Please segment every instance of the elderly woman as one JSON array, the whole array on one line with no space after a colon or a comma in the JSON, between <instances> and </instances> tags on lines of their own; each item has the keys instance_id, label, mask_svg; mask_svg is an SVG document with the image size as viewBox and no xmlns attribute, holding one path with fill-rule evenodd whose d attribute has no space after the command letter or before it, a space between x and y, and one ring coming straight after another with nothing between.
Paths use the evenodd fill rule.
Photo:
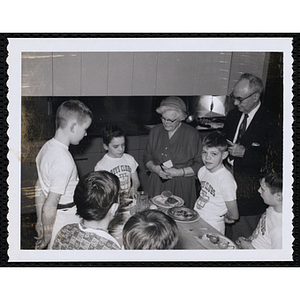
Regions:
<instances>
[{"instance_id":1,"label":"elderly woman","mask_svg":"<svg viewBox=\"0 0 300 300\"><path fill-rule=\"evenodd\" d=\"M156 110L161 116L162 124L157 125L150 131L144 157L144 162L150 173L148 184L148 191L150 198L158 195L167 190L171 191L174 195L181 197L185 202L185 207L193 208L195 202L197 197L196 190L196 181L195 176L202 165L203 165L201 156L202 150L200 133L195 128L183 122L187 116L185 103L180 97L168 97L162 101L160 105Z\"/></svg>"}]
</instances>

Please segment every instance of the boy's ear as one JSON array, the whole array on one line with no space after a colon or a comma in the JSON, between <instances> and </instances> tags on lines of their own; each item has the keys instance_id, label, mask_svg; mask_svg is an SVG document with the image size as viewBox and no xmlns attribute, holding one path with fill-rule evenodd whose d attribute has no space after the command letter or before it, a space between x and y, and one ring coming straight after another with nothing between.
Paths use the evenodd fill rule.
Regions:
<instances>
[{"instance_id":1,"label":"boy's ear","mask_svg":"<svg viewBox=\"0 0 300 300\"><path fill-rule=\"evenodd\" d=\"M278 202L282 202L282 197L283 199L282 195L282 192L276 192L275 195Z\"/></svg>"},{"instance_id":2,"label":"boy's ear","mask_svg":"<svg viewBox=\"0 0 300 300\"><path fill-rule=\"evenodd\" d=\"M103 143L103 147L107 152L108 150L108 146L107 145Z\"/></svg>"},{"instance_id":3,"label":"boy's ear","mask_svg":"<svg viewBox=\"0 0 300 300\"><path fill-rule=\"evenodd\" d=\"M70 126L70 130L73 134L74 133L76 124L78 123L75 122L73 124L72 122Z\"/></svg>"},{"instance_id":4,"label":"boy's ear","mask_svg":"<svg viewBox=\"0 0 300 300\"><path fill-rule=\"evenodd\" d=\"M224 151L222 154L222 160L226 159L229 153L228 151Z\"/></svg>"},{"instance_id":5,"label":"boy's ear","mask_svg":"<svg viewBox=\"0 0 300 300\"><path fill-rule=\"evenodd\" d=\"M110 212L112 216L115 216L117 210L119 206L119 203L114 203L110 209Z\"/></svg>"}]
</instances>

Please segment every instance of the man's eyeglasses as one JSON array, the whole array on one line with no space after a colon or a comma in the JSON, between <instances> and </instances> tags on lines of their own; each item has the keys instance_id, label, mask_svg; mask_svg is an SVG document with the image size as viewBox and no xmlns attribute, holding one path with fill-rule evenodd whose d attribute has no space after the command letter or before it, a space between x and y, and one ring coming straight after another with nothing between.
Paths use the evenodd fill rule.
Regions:
<instances>
[{"instance_id":1,"label":"man's eyeglasses","mask_svg":"<svg viewBox=\"0 0 300 300\"><path fill-rule=\"evenodd\" d=\"M232 91L231 95L230 93L230 98L234 101L236 100L240 103L249 98L256 93L258 92L256 91L254 92L248 96L244 98L240 97L235 97Z\"/></svg>"},{"instance_id":2,"label":"man's eyeglasses","mask_svg":"<svg viewBox=\"0 0 300 300\"><path fill-rule=\"evenodd\" d=\"M163 118L165 117L160 117L160 119L164 122L168 122L172 124L176 121L179 119L177 118L173 120Z\"/></svg>"}]
</instances>

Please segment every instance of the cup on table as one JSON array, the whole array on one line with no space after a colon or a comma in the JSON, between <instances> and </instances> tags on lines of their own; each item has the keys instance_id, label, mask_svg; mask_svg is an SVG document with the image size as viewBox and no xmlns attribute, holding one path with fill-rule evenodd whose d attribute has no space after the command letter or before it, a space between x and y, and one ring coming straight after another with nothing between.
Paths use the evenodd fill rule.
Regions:
<instances>
[{"instance_id":1,"label":"cup on table","mask_svg":"<svg viewBox=\"0 0 300 300\"><path fill-rule=\"evenodd\" d=\"M150 202L149 197L147 192L143 191L139 191L138 194L136 210L138 212L148 209L150 206Z\"/></svg>"}]
</instances>

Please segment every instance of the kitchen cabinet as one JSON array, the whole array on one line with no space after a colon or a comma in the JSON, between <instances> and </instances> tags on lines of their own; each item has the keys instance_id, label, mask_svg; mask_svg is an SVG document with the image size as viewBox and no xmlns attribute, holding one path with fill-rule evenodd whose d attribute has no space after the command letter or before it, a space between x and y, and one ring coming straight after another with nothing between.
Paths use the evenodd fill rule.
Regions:
<instances>
[{"instance_id":1,"label":"kitchen cabinet","mask_svg":"<svg viewBox=\"0 0 300 300\"><path fill-rule=\"evenodd\" d=\"M132 95L133 68L133 52L116 53L112 52L113 53L109 53L109 59L108 82L108 95L114 96L121 95Z\"/></svg>"},{"instance_id":2,"label":"kitchen cabinet","mask_svg":"<svg viewBox=\"0 0 300 300\"><path fill-rule=\"evenodd\" d=\"M207 52L203 53L197 53L197 69L195 77L195 83L193 93L195 95L227 95L228 91L228 84L230 75L232 54L231 52Z\"/></svg>"},{"instance_id":3,"label":"kitchen cabinet","mask_svg":"<svg viewBox=\"0 0 300 300\"><path fill-rule=\"evenodd\" d=\"M134 53L133 77L132 95L156 95L156 87L157 65L157 58L158 54L155 52L143 52L139 53Z\"/></svg>"},{"instance_id":4,"label":"kitchen cabinet","mask_svg":"<svg viewBox=\"0 0 300 300\"><path fill-rule=\"evenodd\" d=\"M87 96L103 95L107 95L108 75L108 52L82 52L82 63L81 86L82 84L81 90L81 94Z\"/></svg>"},{"instance_id":5,"label":"kitchen cabinet","mask_svg":"<svg viewBox=\"0 0 300 300\"><path fill-rule=\"evenodd\" d=\"M185 96L192 95L203 95L207 94L220 95L229 94L234 84L242 73L247 72L252 73L262 78L265 83L268 68L269 54L264 52L62 52L28 53L24 52L22 56L22 96L139 96L146 95L150 96L171 95Z\"/></svg>"},{"instance_id":6,"label":"kitchen cabinet","mask_svg":"<svg viewBox=\"0 0 300 300\"><path fill-rule=\"evenodd\" d=\"M191 53L181 52L177 53L171 52L167 52L165 53L158 53L157 77L156 90L156 95L193 95L195 79L197 67L197 53Z\"/></svg>"},{"instance_id":7,"label":"kitchen cabinet","mask_svg":"<svg viewBox=\"0 0 300 300\"><path fill-rule=\"evenodd\" d=\"M53 55L53 96L74 96L81 95L81 53L75 52L54 52Z\"/></svg>"},{"instance_id":8,"label":"kitchen cabinet","mask_svg":"<svg viewBox=\"0 0 300 300\"><path fill-rule=\"evenodd\" d=\"M52 89L53 85L52 78L52 53L27 52L22 54L22 78L22 96L52 96Z\"/></svg>"}]
</instances>

